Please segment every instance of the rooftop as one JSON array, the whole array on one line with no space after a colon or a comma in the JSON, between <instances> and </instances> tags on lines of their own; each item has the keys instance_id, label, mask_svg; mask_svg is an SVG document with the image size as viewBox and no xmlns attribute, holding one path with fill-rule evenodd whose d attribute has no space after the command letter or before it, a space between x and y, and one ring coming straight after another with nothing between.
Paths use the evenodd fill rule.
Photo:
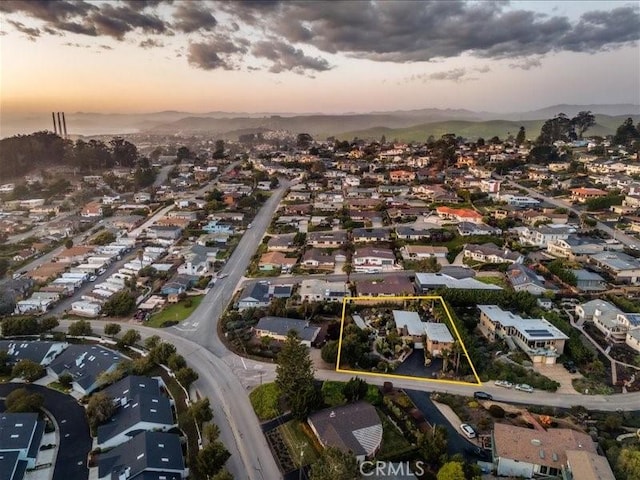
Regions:
<instances>
[{"instance_id":1,"label":"rooftop","mask_svg":"<svg viewBox=\"0 0 640 480\"><path fill-rule=\"evenodd\" d=\"M267 316L260 319L255 327L256 329L270 332L276 335L285 336L293 329L301 340L313 342L320 331L320 327L311 326L307 320L306 320Z\"/></svg>"},{"instance_id":2,"label":"rooftop","mask_svg":"<svg viewBox=\"0 0 640 480\"><path fill-rule=\"evenodd\" d=\"M444 343L453 343L454 339L448 328L446 324L442 323L430 322L425 322L424 325L424 330L428 339L435 342Z\"/></svg>"}]
</instances>

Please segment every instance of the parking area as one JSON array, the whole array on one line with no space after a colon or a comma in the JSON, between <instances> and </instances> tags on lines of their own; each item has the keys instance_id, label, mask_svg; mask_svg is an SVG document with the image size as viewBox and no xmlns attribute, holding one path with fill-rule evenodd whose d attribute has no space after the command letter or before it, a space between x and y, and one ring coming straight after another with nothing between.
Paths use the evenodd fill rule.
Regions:
<instances>
[{"instance_id":1,"label":"parking area","mask_svg":"<svg viewBox=\"0 0 640 480\"><path fill-rule=\"evenodd\" d=\"M424 350L414 350L395 371L396 374L430 379L435 378L442 372L443 360L440 358L434 358L429 366L425 366L424 361Z\"/></svg>"},{"instance_id":2,"label":"parking area","mask_svg":"<svg viewBox=\"0 0 640 480\"><path fill-rule=\"evenodd\" d=\"M578 372L572 374L564 368L562 364L546 365L535 364L533 369L537 372L561 384L559 388L558 387L557 393L568 394L579 394L573 387L572 380L578 378L582 378L582 375Z\"/></svg>"}]
</instances>

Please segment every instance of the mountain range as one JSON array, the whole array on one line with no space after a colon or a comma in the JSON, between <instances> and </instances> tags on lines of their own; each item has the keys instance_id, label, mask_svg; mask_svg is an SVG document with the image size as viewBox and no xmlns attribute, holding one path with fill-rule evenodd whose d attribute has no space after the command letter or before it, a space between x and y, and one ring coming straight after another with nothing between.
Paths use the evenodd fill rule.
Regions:
<instances>
[{"instance_id":1,"label":"mountain range","mask_svg":"<svg viewBox=\"0 0 640 480\"><path fill-rule=\"evenodd\" d=\"M445 133L454 133L468 138L498 136L503 137L510 133L515 135L520 126L524 126L531 137L537 135L544 121L560 113L572 117L580 111L589 110L596 114L596 125L588 132L595 135L612 134L625 118L630 116L637 122L640 118L640 104L576 105L560 104L532 111L503 113L457 109L437 109L431 108L401 111L338 114L326 114L220 112L195 113L174 111L135 114L65 113L68 132L73 135L127 134L136 133L182 135L204 134L227 140L237 140L239 133L261 132L271 130L285 130L295 133L306 132L321 140L329 136L350 139L356 136L360 138L378 138L382 135L400 140L424 140L430 135L437 137ZM37 115L19 115L3 114L0 120L0 137L48 129L52 130L51 115L45 113Z\"/></svg>"}]
</instances>

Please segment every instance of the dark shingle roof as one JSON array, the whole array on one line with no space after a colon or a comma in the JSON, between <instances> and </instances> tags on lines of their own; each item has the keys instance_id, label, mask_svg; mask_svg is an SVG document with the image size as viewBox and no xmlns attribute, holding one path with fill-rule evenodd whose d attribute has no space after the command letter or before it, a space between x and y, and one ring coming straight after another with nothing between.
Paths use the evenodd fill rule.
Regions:
<instances>
[{"instance_id":1,"label":"dark shingle roof","mask_svg":"<svg viewBox=\"0 0 640 480\"><path fill-rule=\"evenodd\" d=\"M42 364L45 360L49 360L55 355L55 351L50 350L54 345L61 344L61 342L31 341L0 341L0 351L7 351L12 362L16 363L21 360L26 359Z\"/></svg>"},{"instance_id":2,"label":"dark shingle roof","mask_svg":"<svg viewBox=\"0 0 640 480\"><path fill-rule=\"evenodd\" d=\"M158 380L156 378L134 375L129 375L104 389L103 392L111 398L115 400L126 398L125 399L129 400L137 394L142 393L158 396L160 395L160 388Z\"/></svg>"},{"instance_id":3,"label":"dark shingle roof","mask_svg":"<svg viewBox=\"0 0 640 480\"><path fill-rule=\"evenodd\" d=\"M78 383L82 388L86 389L95 384L97 379L100 374L113 368L125 358L118 353L97 345L70 345L67 349L52 362L49 366L58 376L67 371L73 378L74 382Z\"/></svg>"},{"instance_id":4,"label":"dark shingle roof","mask_svg":"<svg viewBox=\"0 0 640 480\"><path fill-rule=\"evenodd\" d=\"M29 463L23 460L19 460L19 454L16 450L11 452L0 452L0 480L22 480L24 476L28 464Z\"/></svg>"},{"instance_id":5,"label":"dark shingle roof","mask_svg":"<svg viewBox=\"0 0 640 480\"><path fill-rule=\"evenodd\" d=\"M309 322L305 320L277 317L268 316L260 319L255 328L259 330L263 330L271 332L275 335L279 335L286 336L291 329L297 332L299 339L306 341L314 341L320 330L320 327L316 327L309 325Z\"/></svg>"},{"instance_id":6,"label":"dark shingle roof","mask_svg":"<svg viewBox=\"0 0 640 480\"><path fill-rule=\"evenodd\" d=\"M100 455L98 465L98 474L100 478L110 475L117 479L120 473L124 473L126 469L130 468L130 479L141 478L139 475L146 471L150 471L158 473L183 471L185 468L179 436L175 434L147 431L137 435L127 442L115 448L104 454Z\"/></svg>"},{"instance_id":7,"label":"dark shingle roof","mask_svg":"<svg viewBox=\"0 0 640 480\"><path fill-rule=\"evenodd\" d=\"M43 432L39 425L38 414L34 413L2 413L0 416L0 451L31 450L32 443L36 441L36 452Z\"/></svg>"}]
</instances>

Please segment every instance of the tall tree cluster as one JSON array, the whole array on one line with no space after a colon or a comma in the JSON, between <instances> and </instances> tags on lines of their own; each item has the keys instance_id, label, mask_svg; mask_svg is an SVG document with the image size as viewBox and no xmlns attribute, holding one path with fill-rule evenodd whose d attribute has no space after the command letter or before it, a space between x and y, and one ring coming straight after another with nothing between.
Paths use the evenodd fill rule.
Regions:
<instances>
[{"instance_id":1,"label":"tall tree cluster","mask_svg":"<svg viewBox=\"0 0 640 480\"><path fill-rule=\"evenodd\" d=\"M115 137L108 143L93 139L88 141L80 139L75 142L66 140L51 132L43 131L25 135L19 135L0 140L0 156L3 160L0 164L0 177L17 177L36 169L53 165L65 165L76 167L83 172L112 168L117 166L133 168L138 165L139 155L135 145L119 137Z\"/></svg>"},{"instance_id":2,"label":"tall tree cluster","mask_svg":"<svg viewBox=\"0 0 640 480\"><path fill-rule=\"evenodd\" d=\"M587 130L595 124L595 116L589 111L582 111L572 118L567 117L564 113L560 113L555 117L546 121L543 125L538 140L538 144L549 145L557 141L561 141L570 142L582 137Z\"/></svg>"}]
</instances>

